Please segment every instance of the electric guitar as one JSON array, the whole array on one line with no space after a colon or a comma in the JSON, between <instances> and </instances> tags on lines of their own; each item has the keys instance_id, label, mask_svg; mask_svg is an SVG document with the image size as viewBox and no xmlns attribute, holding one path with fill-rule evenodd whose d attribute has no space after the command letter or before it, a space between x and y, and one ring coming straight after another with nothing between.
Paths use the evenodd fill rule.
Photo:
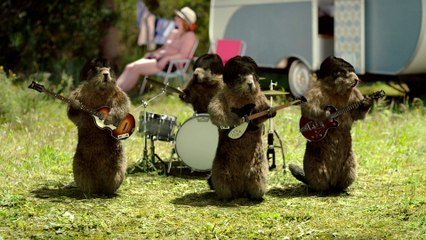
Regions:
<instances>
[{"instance_id":1,"label":"electric guitar","mask_svg":"<svg viewBox=\"0 0 426 240\"><path fill-rule=\"evenodd\" d=\"M354 109L359 108L363 103L365 99L346 106L338 111L334 106L328 106L324 108L331 113L325 120L318 122L302 116L299 122L300 131L304 137L310 141L314 142L322 140L326 135L329 128L336 128L340 123L335 119L339 116ZM366 98L367 99L377 99L385 96L385 92L382 90L374 93Z\"/></svg>"},{"instance_id":2,"label":"electric guitar","mask_svg":"<svg viewBox=\"0 0 426 240\"><path fill-rule=\"evenodd\" d=\"M253 120L266 115L269 113L269 110L267 110L252 114L250 115L244 119L245 121L239 125L235 127L228 133L228 137L232 139L238 139L244 134L248 127L250 119L251 120ZM277 110L278 110L286 108L294 105L298 105L304 102L306 102L306 98L302 96L301 98L286 104L283 104L272 108L276 111Z\"/></svg>"},{"instance_id":3,"label":"electric guitar","mask_svg":"<svg viewBox=\"0 0 426 240\"><path fill-rule=\"evenodd\" d=\"M135 121L134 117L130 113L123 119L120 122L117 126L112 124L105 124L104 121L107 117L109 113L110 109L107 107L102 107L96 110L89 109L83 105L80 105L79 109L91 115L93 119L96 126L101 129L106 129L110 131L112 137L118 140L122 140L130 137L133 132L135 128ZM28 87L37 91L45 93L58 99L68 104L74 103L72 102L74 101L61 95L55 93L45 88L44 86L33 81Z\"/></svg>"}]
</instances>

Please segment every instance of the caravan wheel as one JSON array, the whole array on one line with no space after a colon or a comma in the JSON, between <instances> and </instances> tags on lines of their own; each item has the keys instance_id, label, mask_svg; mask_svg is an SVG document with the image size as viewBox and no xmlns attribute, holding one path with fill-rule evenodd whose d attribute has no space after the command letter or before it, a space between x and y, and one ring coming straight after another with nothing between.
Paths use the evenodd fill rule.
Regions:
<instances>
[{"instance_id":1,"label":"caravan wheel","mask_svg":"<svg viewBox=\"0 0 426 240\"><path fill-rule=\"evenodd\" d=\"M293 95L293 96L298 97L303 96L308 87L311 81L311 72L309 68L302 61L298 60L294 60L291 64L290 66L288 78L290 90Z\"/></svg>"}]
</instances>

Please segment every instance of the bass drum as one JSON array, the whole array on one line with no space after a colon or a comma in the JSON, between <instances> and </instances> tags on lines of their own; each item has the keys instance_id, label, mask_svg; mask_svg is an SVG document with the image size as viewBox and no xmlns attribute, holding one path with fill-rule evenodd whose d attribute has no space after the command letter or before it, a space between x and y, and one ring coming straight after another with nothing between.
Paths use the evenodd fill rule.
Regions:
<instances>
[{"instance_id":1,"label":"bass drum","mask_svg":"<svg viewBox=\"0 0 426 240\"><path fill-rule=\"evenodd\" d=\"M218 144L219 135L217 126L211 123L210 119L208 114L198 114L186 120L178 130L176 135L175 146L176 153L183 162L194 171L210 171L212 166Z\"/></svg>"}]
</instances>

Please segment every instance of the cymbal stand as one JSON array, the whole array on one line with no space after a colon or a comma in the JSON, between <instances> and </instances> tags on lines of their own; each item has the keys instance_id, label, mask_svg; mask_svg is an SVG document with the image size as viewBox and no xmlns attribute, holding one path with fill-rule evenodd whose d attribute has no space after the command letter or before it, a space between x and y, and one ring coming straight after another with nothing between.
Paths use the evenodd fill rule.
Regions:
<instances>
[{"instance_id":1,"label":"cymbal stand","mask_svg":"<svg viewBox=\"0 0 426 240\"><path fill-rule=\"evenodd\" d=\"M271 170L276 168L275 154L274 135L278 138L281 150L283 161L283 163L284 173L286 168L284 153L281 139L276 131L273 126L273 119L269 117L269 123L268 136L267 145L268 143L267 155L268 163L270 159L271 161L272 159L272 163L270 167L270 171ZM270 90L273 90L274 86L278 86L277 85L276 81L275 84L271 79L270 86ZM273 105L273 96L270 96L270 100L271 108Z\"/></svg>"},{"instance_id":2,"label":"cymbal stand","mask_svg":"<svg viewBox=\"0 0 426 240\"><path fill-rule=\"evenodd\" d=\"M147 114L146 110L148 106L148 104L159 97L165 95L168 84L167 83L160 93L154 96L146 101L143 101L141 105L136 108L135 110L141 107L143 107L143 122L144 144L143 155L142 157L128 173L154 171L156 170L155 165L155 160L154 145L153 140L154 142L153 136L150 136L151 144L151 161L149 161L147 142L148 135L147 132Z\"/></svg>"}]
</instances>

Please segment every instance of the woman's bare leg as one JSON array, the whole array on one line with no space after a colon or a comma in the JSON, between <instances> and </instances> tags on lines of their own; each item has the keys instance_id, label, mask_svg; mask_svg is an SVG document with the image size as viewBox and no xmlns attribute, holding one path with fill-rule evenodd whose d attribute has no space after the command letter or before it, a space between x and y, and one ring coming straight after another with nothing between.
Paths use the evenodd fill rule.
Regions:
<instances>
[{"instance_id":1,"label":"woman's bare leg","mask_svg":"<svg viewBox=\"0 0 426 240\"><path fill-rule=\"evenodd\" d=\"M152 75L162 70L157 67L157 61L154 59L149 59L143 58L134 62L127 64L124 71L123 72L119 77L117 80L117 84L123 91L127 92L131 90L137 83L139 79L140 76L145 75Z\"/></svg>"}]
</instances>

